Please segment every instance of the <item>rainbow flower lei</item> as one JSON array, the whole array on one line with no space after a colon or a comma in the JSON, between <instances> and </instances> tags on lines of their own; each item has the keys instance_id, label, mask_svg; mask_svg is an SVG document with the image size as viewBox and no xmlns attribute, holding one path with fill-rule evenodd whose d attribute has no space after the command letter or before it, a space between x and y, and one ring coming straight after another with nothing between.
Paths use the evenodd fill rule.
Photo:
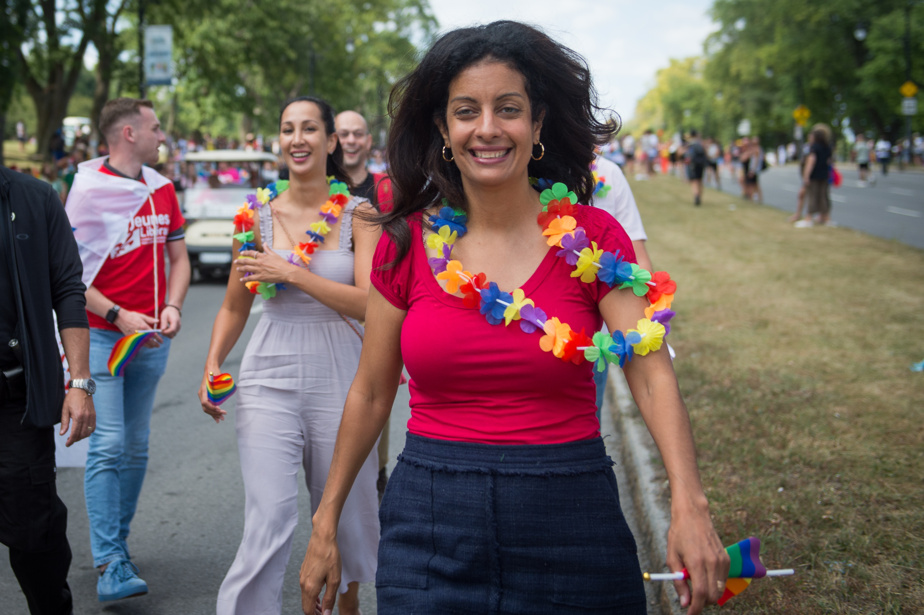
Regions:
<instances>
[{"instance_id":1,"label":"rainbow flower lei","mask_svg":"<svg viewBox=\"0 0 924 615\"><path fill-rule=\"evenodd\" d=\"M601 198L605 197L612 187L611 185L606 184L606 177L602 176L598 174L596 160L591 163L591 169L593 176L595 186L594 191L594 196Z\"/></svg>"},{"instance_id":2,"label":"rainbow flower lei","mask_svg":"<svg viewBox=\"0 0 924 615\"><path fill-rule=\"evenodd\" d=\"M426 238L426 245L440 256L428 258L437 280L446 280L446 291L452 295L461 291L465 307L479 310L490 324L507 326L517 320L523 333L543 333L539 341L540 348L560 359L577 364L592 360L596 370L603 372L606 362L617 363L622 367L636 354L643 356L659 349L670 330L669 320L675 315L670 308L677 285L666 272L651 273L632 263L626 262L619 252L609 252L599 249L596 243L588 239L583 228L577 226L575 218L577 196L562 183L556 183L539 194L543 208L537 219L549 246L559 247L556 255L575 268L570 275L590 284L599 279L612 288L631 289L636 296L646 296L650 304L634 329L627 332L616 331L609 335L601 331L589 338L583 329L578 332L555 317L550 317L518 288L511 293L502 291L482 273L475 274L465 271L461 262L452 258L452 250L456 240L467 233L467 217L464 211L450 206L445 199L438 213L429 217L432 231Z\"/></svg>"},{"instance_id":3,"label":"rainbow flower lei","mask_svg":"<svg viewBox=\"0 0 924 615\"><path fill-rule=\"evenodd\" d=\"M293 246L292 253L288 259L291 264L307 268L311 259L311 255L325 240L326 236L337 222L344 206L349 201L350 195L347 184L328 176L329 194L327 202L321 207L320 220L309 225L309 229L306 233L310 240ZM288 180L281 180L270 184L265 188L259 188L255 194L248 195L244 203L237 211L233 221L235 229L233 237L241 243L240 252L255 249L253 228L255 212L289 188ZM286 289L284 284L257 282L244 282L252 294L260 294L265 300L275 297L277 291Z\"/></svg>"}]
</instances>

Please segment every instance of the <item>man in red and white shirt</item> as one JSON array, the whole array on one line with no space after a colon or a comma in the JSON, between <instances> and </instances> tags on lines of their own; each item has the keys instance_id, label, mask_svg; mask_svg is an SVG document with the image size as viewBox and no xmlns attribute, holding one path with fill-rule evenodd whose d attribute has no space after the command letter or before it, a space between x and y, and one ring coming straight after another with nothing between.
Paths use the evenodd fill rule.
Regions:
<instances>
[{"instance_id":1,"label":"man in red and white shirt","mask_svg":"<svg viewBox=\"0 0 924 615\"><path fill-rule=\"evenodd\" d=\"M181 330L181 310L190 280L190 266L183 233L183 219L172 183L148 166L157 162L159 145L166 140L150 101L121 97L108 102L100 114L100 132L108 141L110 156L81 163L66 206L83 263L90 334L90 367L96 386L97 427L90 439L85 475L85 491L94 564L101 571L97 589L100 602L148 593L148 588L131 562L126 541L146 470L151 413L157 384L164 371L171 339ZM158 332L125 367L124 376L111 376L106 365L114 344L125 335L152 329ZM164 262L169 259L169 276Z\"/></svg>"}]
</instances>

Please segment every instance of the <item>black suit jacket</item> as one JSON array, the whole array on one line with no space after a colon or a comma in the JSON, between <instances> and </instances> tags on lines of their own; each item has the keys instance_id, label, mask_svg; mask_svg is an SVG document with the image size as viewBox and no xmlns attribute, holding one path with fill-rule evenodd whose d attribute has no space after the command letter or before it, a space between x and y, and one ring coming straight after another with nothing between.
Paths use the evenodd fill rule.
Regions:
<instances>
[{"instance_id":1,"label":"black suit jacket","mask_svg":"<svg viewBox=\"0 0 924 615\"><path fill-rule=\"evenodd\" d=\"M69 220L59 198L49 184L0 166L0 246L6 251L13 245L12 255L7 251L7 260L15 265L15 273L3 266L0 275L13 277L9 284L14 290L19 320L27 394L24 422L39 427L51 426L60 421L64 394L63 369L55 336L52 310L57 316L59 329L88 327L86 312L85 286L82 282L82 265Z\"/></svg>"}]
</instances>

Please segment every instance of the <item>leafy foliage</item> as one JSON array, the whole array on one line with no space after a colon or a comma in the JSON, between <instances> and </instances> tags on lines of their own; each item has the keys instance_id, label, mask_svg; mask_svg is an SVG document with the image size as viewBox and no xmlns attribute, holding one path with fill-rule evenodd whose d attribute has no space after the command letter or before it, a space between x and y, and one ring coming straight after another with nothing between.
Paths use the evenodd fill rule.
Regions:
<instances>
[{"instance_id":1,"label":"leafy foliage","mask_svg":"<svg viewBox=\"0 0 924 615\"><path fill-rule=\"evenodd\" d=\"M425 0L342 0L334 3L315 0L279 0L273 3L195 0L172 7L160 5L153 10L155 20L161 12L172 16L175 24L175 55L178 79L178 127L188 129L206 126L218 115L242 116L246 125L274 132L278 118L275 112L285 100L301 94L314 94L326 98L337 109L354 108L373 118L384 114L385 97L392 83L414 64L416 52L415 41L430 37L436 25Z\"/></svg>"},{"instance_id":2,"label":"leafy foliage","mask_svg":"<svg viewBox=\"0 0 924 615\"><path fill-rule=\"evenodd\" d=\"M910 55L914 58L924 57L924 3L907 0L884 0L877 2L854 0L715 0L710 11L718 29L705 40L703 58L672 61L669 67L659 72L657 85L640 101L637 113L655 127L673 131L694 126L728 139L741 119L749 119L754 133L767 137L788 138L793 126L792 110L802 103L811 110L811 122L827 122L839 132L848 125L857 130L891 135L893 139L904 133L899 88L906 79L905 48L906 14L910 15ZM924 63L912 63L912 80L924 86ZM689 121L681 122L676 109L687 110ZM919 128L924 122L921 113L914 121Z\"/></svg>"}]
</instances>

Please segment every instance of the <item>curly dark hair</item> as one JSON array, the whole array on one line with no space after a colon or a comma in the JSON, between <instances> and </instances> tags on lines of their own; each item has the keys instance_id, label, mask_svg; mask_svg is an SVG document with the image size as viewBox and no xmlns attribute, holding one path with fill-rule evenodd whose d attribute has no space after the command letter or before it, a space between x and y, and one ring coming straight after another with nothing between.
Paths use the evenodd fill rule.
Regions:
<instances>
[{"instance_id":1,"label":"curly dark hair","mask_svg":"<svg viewBox=\"0 0 924 615\"><path fill-rule=\"evenodd\" d=\"M416 68L396 84L389 98L389 112L393 119L387 146L387 156L395 197L393 209L376 218L398 247L398 261L407 253L411 240L407 217L432 205L441 197L464 209L466 201L458 168L442 158L443 140L438 126L445 126L450 83L465 69L483 60L495 60L506 64L523 75L533 117L544 117L540 137L546 152L540 161L530 160L528 175L563 182L574 190L581 202L588 203L593 193L594 183L590 165L594 156L594 146L606 143L618 131L619 121L602 122L595 115L601 111L586 61L574 51L558 43L536 28L514 21L498 21L490 24L451 31L437 40Z\"/></svg>"},{"instance_id":2,"label":"curly dark hair","mask_svg":"<svg viewBox=\"0 0 924 615\"><path fill-rule=\"evenodd\" d=\"M329 103L322 99L311 96L299 96L285 101L279 111L279 126L281 130L282 116L286 108L292 104L299 102L309 102L315 104L320 111L325 130L325 136L335 135L335 114ZM352 183L343 165L343 148L338 138L334 152L327 156L326 169L326 174L347 184L352 191Z\"/></svg>"}]
</instances>

